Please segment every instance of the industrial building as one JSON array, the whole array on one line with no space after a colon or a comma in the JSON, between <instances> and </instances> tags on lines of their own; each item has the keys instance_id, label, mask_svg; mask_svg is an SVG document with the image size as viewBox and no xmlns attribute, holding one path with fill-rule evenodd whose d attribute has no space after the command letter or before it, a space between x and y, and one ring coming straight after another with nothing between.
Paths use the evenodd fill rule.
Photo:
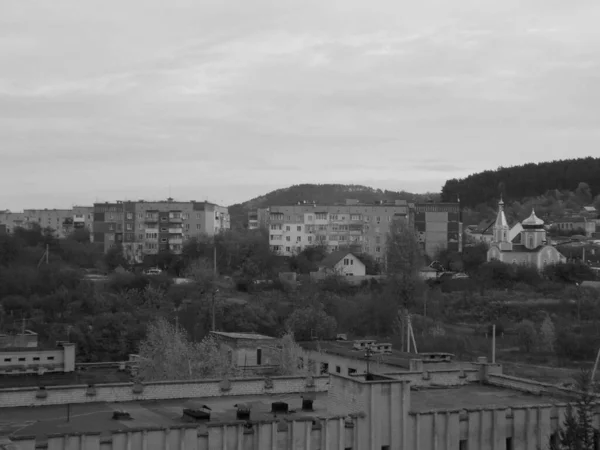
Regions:
<instances>
[{"instance_id":1,"label":"industrial building","mask_svg":"<svg viewBox=\"0 0 600 450\"><path fill-rule=\"evenodd\" d=\"M186 450L244 449L249 450L279 449L412 450L523 450L547 448L564 419L568 402L573 402L579 394L569 389L504 375L501 366L481 358L469 367L442 367L438 369L416 364L410 369L379 373L355 374L333 373L323 376L310 375L186 381L165 381L153 383L125 383L0 389L0 435L6 436L6 443L23 449L46 448L53 450L127 450L157 449ZM596 427L599 422L596 414L592 419Z\"/></svg>"}]
</instances>

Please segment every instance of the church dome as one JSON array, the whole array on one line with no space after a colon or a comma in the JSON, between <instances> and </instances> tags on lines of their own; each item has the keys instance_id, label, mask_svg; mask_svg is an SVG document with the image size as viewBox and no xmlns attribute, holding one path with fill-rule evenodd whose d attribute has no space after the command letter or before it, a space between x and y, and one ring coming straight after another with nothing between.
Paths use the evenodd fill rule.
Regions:
<instances>
[{"instance_id":1,"label":"church dome","mask_svg":"<svg viewBox=\"0 0 600 450\"><path fill-rule=\"evenodd\" d=\"M538 217L536 215L534 210L532 209L531 215L526 219L521 222L522 226L528 228L533 227L538 228L543 227L544 223L544 221Z\"/></svg>"}]
</instances>

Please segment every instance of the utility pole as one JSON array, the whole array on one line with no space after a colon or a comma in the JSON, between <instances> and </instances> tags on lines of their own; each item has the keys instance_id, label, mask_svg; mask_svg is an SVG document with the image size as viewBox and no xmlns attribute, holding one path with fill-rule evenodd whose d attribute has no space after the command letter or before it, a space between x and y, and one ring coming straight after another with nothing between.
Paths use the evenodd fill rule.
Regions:
<instances>
[{"instance_id":1,"label":"utility pole","mask_svg":"<svg viewBox=\"0 0 600 450\"><path fill-rule=\"evenodd\" d=\"M213 267L214 275L216 278L217 274L217 254L216 241L217 240L213 239Z\"/></svg>"},{"instance_id":2,"label":"utility pole","mask_svg":"<svg viewBox=\"0 0 600 450\"><path fill-rule=\"evenodd\" d=\"M212 312L212 331L216 331L216 327L215 310L215 299L217 290L215 289L213 289L212 294L212 308L211 306Z\"/></svg>"},{"instance_id":3,"label":"utility pole","mask_svg":"<svg viewBox=\"0 0 600 450\"><path fill-rule=\"evenodd\" d=\"M495 364L496 354L496 326L494 323L492 326L492 364Z\"/></svg>"},{"instance_id":4,"label":"utility pole","mask_svg":"<svg viewBox=\"0 0 600 450\"><path fill-rule=\"evenodd\" d=\"M46 248L46 263L48 266L49 262L49 246L47 243Z\"/></svg>"}]
</instances>

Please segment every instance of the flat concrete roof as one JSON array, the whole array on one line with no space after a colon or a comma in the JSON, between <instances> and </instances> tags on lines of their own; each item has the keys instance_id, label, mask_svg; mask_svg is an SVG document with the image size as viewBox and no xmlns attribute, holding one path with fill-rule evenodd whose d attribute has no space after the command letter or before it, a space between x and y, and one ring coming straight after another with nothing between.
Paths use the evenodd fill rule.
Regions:
<instances>
[{"instance_id":1,"label":"flat concrete roof","mask_svg":"<svg viewBox=\"0 0 600 450\"><path fill-rule=\"evenodd\" d=\"M165 427L192 423L182 421L183 408L200 409L204 404L211 409L211 422L237 421L235 404L243 403L251 405L251 421L274 419L271 411L271 403L280 401L288 403L290 410L297 411L287 414L278 414L278 418L295 418L324 416L327 412L327 393L317 393L313 406L315 410L311 412L305 412L301 410L302 401L300 393L275 395L218 397L137 402L76 404L70 405L70 421L67 422L67 405L11 408L0 408L0 436L34 436L40 441L50 434L61 434L95 432L107 435L117 430L125 430L134 428ZM130 413L133 420L116 421L111 419L115 410L124 410ZM206 431L206 423L199 422L200 432Z\"/></svg>"},{"instance_id":2,"label":"flat concrete roof","mask_svg":"<svg viewBox=\"0 0 600 450\"><path fill-rule=\"evenodd\" d=\"M541 396L508 389L477 384L470 384L465 386L436 388L425 388L411 391L411 403L410 412L422 412L436 410L451 410L484 407L511 407L549 403L559 403L565 401L548 395Z\"/></svg>"},{"instance_id":3,"label":"flat concrete roof","mask_svg":"<svg viewBox=\"0 0 600 450\"><path fill-rule=\"evenodd\" d=\"M331 354L365 361L365 350L357 350L353 348L354 341L304 341L298 343L301 347L307 350L320 351ZM410 359L419 358L419 355L399 351L392 349L392 354L374 354L371 358L371 362L385 364L395 366L405 369L410 368Z\"/></svg>"}]
</instances>

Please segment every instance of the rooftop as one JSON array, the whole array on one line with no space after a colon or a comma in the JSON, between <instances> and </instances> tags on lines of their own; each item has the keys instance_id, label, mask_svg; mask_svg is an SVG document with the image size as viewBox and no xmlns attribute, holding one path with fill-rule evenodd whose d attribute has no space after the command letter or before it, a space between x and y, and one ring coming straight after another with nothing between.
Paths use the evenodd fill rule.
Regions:
<instances>
[{"instance_id":1,"label":"rooftop","mask_svg":"<svg viewBox=\"0 0 600 450\"><path fill-rule=\"evenodd\" d=\"M335 355L362 360L365 360L365 350L357 350L353 348L353 341L305 341L298 344L302 347L307 350L319 351ZM411 353L407 353L392 349L392 354L376 354L371 359L376 366L377 363L395 366L406 369L410 368L410 359L414 359L416 355Z\"/></svg>"},{"instance_id":2,"label":"rooftop","mask_svg":"<svg viewBox=\"0 0 600 450\"><path fill-rule=\"evenodd\" d=\"M536 404L565 402L563 400L547 395L539 396L518 391L472 383L472 384L454 387L432 388L427 388L420 390L412 390L411 395L411 412L422 412L436 410L446 410L465 409L483 407L515 407Z\"/></svg>"},{"instance_id":3,"label":"rooftop","mask_svg":"<svg viewBox=\"0 0 600 450\"><path fill-rule=\"evenodd\" d=\"M103 403L71 404L70 409L70 419L67 423L67 405L0 409L0 435L21 436L34 436L39 439L51 434L65 434L95 432L107 435L117 430L135 429L153 427L167 427L189 423L182 420L183 408L199 409L206 405L211 409L211 422L227 422L237 420L235 404L244 403L251 406L251 421L273 419L274 415L271 412L271 402L287 402L291 411L297 411L282 416L290 418L312 417L323 416L327 410L326 405L327 393L318 393L313 405L315 410L310 412L301 411L302 400L299 394L218 397L119 403ZM112 413L118 410L124 410L130 413L132 420L112 420ZM206 432L207 424L199 422L199 432Z\"/></svg>"},{"instance_id":4,"label":"rooftop","mask_svg":"<svg viewBox=\"0 0 600 450\"><path fill-rule=\"evenodd\" d=\"M237 339L258 340L271 340L275 339L274 337L253 333L228 332L220 332L212 331L212 333L216 335L221 336L232 339Z\"/></svg>"}]
</instances>

